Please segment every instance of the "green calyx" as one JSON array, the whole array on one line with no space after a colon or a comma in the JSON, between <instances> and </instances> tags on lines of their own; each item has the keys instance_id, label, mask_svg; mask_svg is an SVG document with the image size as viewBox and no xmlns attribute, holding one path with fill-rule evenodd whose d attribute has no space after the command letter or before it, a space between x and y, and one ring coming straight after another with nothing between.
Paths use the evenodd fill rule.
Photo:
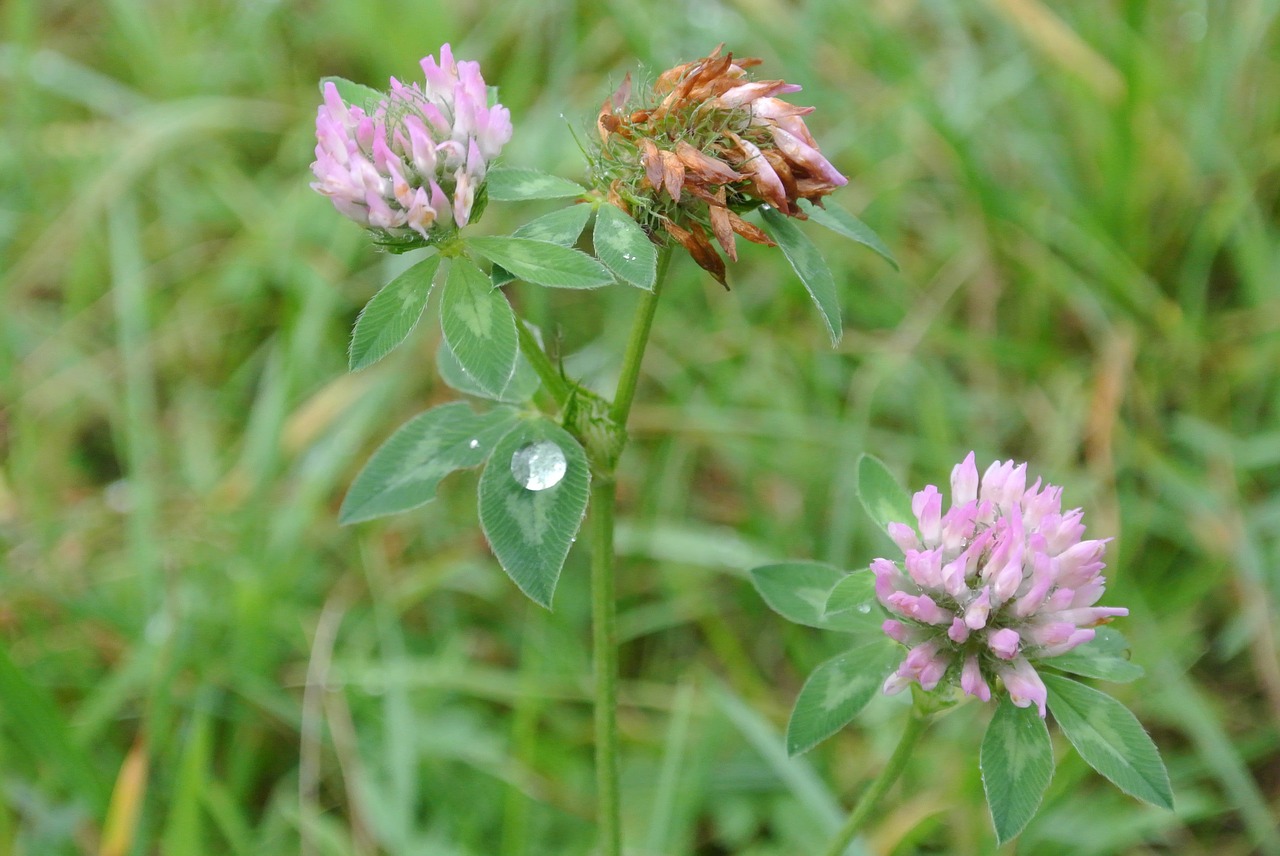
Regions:
<instances>
[{"instance_id":1,"label":"green calyx","mask_svg":"<svg viewBox=\"0 0 1280 856\"><path fill-rule=\"evenodd\" d=\"M574 390L564 412L563 425L582 445L587 455L594 477L609 477L616 468L619 459L627 441L626 427L614 420L610 412L612 406L606 399L578 385Z\"/></svg>"}]
</instances>

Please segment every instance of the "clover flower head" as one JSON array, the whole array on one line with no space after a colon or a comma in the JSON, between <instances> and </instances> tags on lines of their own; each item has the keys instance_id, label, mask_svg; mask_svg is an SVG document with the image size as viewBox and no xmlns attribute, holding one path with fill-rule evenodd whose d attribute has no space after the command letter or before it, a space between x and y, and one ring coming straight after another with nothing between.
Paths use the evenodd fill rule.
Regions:
<instances>
[{"instance_id":1,"label":"clover flower head","mask_svg":"<svg viewBox=\"0 0 1280 856\"><path fill-rule=\"evenodd\" d=\"M1061 488L1048 484L1026 485L1026 464L996 461L979 480L973 452L951 472L951 507L943 514L941 492L932 484L912 497L913 525L897 522L888 525L888 534L904 552L902 564L880 557L871 564L878 601L894 616L882 625L887 634L910 649L902 664L885 682L884 691L895 694L914 682L927 692L944 683L958 684L963 693L990 701L993 687L1002 685L1017 706L1035 705L1044 717L1047 691L1033 664L1065 653L1095 637L1094 627L1129 613L1127 609L1094 606L1104 593L1103 558L1107 540L1083 540L1082 510L1061 511Z\"/></svg>"},{"instance_id":2,"label":"clover flower head","mask_svg":"<svg viewBox=\"0 0 1280 856\"><path fill-rule=\"evenodd\" d=\"M420 61L426 84L405 84L391 77L389 93L373 104L359 105L345 103L333 81L324 83L324 101L317 114L313 189L330 198L340 213L392 241L417 238L427 240L452 226L463 227L469 222L489 164L513 135L509 111L500 104L489 105L489 92L476 61L455 61L448 43L440 49L439 64L431 55Z\"/></svg>"},{"instance_id":3,"label":"clover flower head","mask_svg":"<svg viewBox=\"0 0 1280 856\"><path fill-rule=\"evenodd\" d=\"M799 91L801 87L781 80L754 80L747 71L762 61L721 53L723 44L703 59L678 65L660 74L650 90L634 95L629 77L603 105L596 121L600 142L594 162L597 183L607 190L609 200L635 218L654 236L664 233L686 248L695 261L724 284L725 264L708 239L709 231L726 255L737 261L735 234L758 244L773 245L767 235L739 215L764 203L791 217L805 218L798 200L817 201L848 181L821 153L803 119L815 108L792 105L777 96Z\"/></svg>"}]
</instances>

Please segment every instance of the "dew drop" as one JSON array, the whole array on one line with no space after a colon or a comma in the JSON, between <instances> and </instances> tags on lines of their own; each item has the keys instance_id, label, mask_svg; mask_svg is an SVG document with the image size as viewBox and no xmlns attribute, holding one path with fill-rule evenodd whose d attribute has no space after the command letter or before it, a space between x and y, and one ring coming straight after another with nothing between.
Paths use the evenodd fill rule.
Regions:
<instances>
[{"instance_id":1,"label":"dew drop","mask_svg":"<svg viewBox=\"0 0 1280 856\"><path fill-rule=\"evenodd\" d=\"M635 256L628 253L623 253L623 259L629 261L635 261Z\"/></svg>"},{"instance_id":2,"label":"dew drop","mask_svg":"<svg viewBox=\"0 0 1280 856\"><path fill-rule=\"evenodd\" d=\"M554 442L543 440L523 446L512 455L511 464L511 472L517 483L529 490L538 491L550 488L558 484L564 477L567 471L567 461L563 450Z\"/></svg>"},{"instance_id":3,"label":"dew drop","mask_svg":"<svg viewBox=\"0 0 1280 856\"><path fill-rule=\"evenodd\" d=\"M468 444L469 448L474 450L478 448L480 444L478 439L471 439Z\"/></svg>"},{"instance_id":4,"label":"dew drop","mask_svg":"<svg viewBox=\"0 0 1280 856\"><path fill-rule=\"evenodd\" d=\"M870 604L866 603L857 606L857 612L864 614L869 614L871 610Z\"/></svg>"}]
</instances>

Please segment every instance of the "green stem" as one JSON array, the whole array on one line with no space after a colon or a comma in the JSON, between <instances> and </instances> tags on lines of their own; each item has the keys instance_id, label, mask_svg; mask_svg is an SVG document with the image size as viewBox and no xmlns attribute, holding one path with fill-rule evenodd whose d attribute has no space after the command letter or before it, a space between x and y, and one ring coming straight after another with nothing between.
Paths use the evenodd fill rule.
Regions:
<instances>
[{"instance_id":1,"label":"green stem","mask_svg":"<svg viewBox=\"0 0 1280 856\"><path fill-rule=\"evenodd\" d=\"M616 619L614 534L616 498L615 458L611 455L606 463L597 462L591 488L589 533L591 552L593 643L594 713L600 856L619 856L622 852L619 782L619 758L617 716L618 661ZM612 428L624 434L661 289L670 260L671 249L660 250L654 288L642 296L624 354L617 393L609 409Z\"/></svg>"},{"instance_id":2,"label":"green stem","mask_svg":"<svg viewBox=\"0 0 1280 856\"><path fill-rule=\"evenodd\" d=\"M876 808L880 800L894 783L905 767L917 741L929 722L929 714L922 712L913 706L910 717L897 746L885 767L863 794L826 852L826 856L843 856L848 846L852 842Z\"/></svg>"},{"instance_id":3,"label":"green stem","mask_svg":"<svg viewBox=\"0 0 1280 856\"><path fill-rule=\"evenodd\" d=\"M517 332L521 351L541 380L545 389L549 391L558 407L563 408L569 400L571 393L570 387L551 361L523 319L517 315L516 320Z\"/></svg>"},{"instance_id":4,"label":"green stem","mask_svg":"<svg viewBox=\"0 0 1280 856\"><path fill-rule=\"evenodd\" d=\"M624 356L617 390L609 415L616 425L625 429L637 385L643 354L647 345L651 328L661 289L671 259L672 247L665 247L659 251L654 289L644 293L637 311Z\"/></svg>"},{"instance_id":5,"label":"green stem","mask_svg":"<svg viewBox=\"0 0 1280 856\"><path fill-rule=\"evenodd\" d=\"M621 849L617 708L618 654L617 650L613 536L616 495L616 482L611 474L598 474L592 482L590 506L591 572L593 633L594 721L596 736L595 746L600 852L605 856L619 856Z\"/></svg>"}]
</instances>

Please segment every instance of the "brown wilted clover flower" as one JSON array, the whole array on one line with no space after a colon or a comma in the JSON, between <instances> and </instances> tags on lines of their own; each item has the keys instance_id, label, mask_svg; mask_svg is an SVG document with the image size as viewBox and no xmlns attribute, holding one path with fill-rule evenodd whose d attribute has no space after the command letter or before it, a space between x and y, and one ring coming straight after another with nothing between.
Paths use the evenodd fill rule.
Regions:
<instances>
[{"instance_id":1,"label":"brown wilted clover flower","mask_svg":"<svg viewBox=\"0 0 1280 856\"><path fill-rule=\"evenodd\" d=\"M601 142L595 164L596 180L612 202L639 222L654 237L665 232L687 249L694 260L724 285L725 264L708 239L708 231L730 259L737 260L735 234L759 244L774 245L767 235L739 215L764 203L793 218L806 218L797 202L803 198L814 203L848 181L822 154L802 119L815 108L791 105L776 96L799 91L801 87L781 80L753 80L746 70L760 64L759 58L735 59L731 53L721 55L722 44L707 57L671 68L660 75L649 91L633 99L630 76L602 106L597 122Z\"/></svg>"}]
</instances>

